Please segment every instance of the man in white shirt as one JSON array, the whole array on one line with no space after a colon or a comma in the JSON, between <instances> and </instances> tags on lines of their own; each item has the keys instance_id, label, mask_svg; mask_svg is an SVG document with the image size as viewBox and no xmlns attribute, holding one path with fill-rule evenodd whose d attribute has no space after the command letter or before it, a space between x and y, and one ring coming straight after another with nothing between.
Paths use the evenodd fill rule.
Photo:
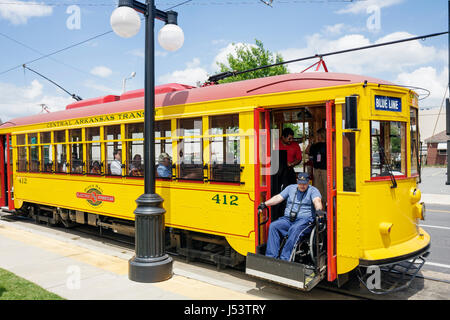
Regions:
<instances>
[{"instance_id":1,"label":"man in white shirt","mask_svg":"<svg viewBox=\"0 0 450 320\"><path fill-rule=\"evenodd\" d=\"M113 154L114 158L110 165L110 170L112 175L122 175L122 167L121 154L121 150L116 149Z\"/></svg>"}]
</instances>

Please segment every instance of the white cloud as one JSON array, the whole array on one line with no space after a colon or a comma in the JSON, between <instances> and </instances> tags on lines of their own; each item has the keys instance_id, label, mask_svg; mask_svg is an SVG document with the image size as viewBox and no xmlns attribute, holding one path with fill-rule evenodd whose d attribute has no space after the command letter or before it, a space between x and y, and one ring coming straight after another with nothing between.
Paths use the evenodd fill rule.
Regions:
<instances>
[{"instance_id":1,"label":"white cloud","mask_svg":"<svg viewBox=\"0 0 450 320\"><path fill-rule=\"evenodd\" d=\"M427 46L419 41L413 41L393 45L330 56L324 58L330 72L338 72L369 75L385 73L399 73L408 71L412 68L426 65L427 64L445 61L445 55L439 50L432 46ZM285 60L290 60L310 56L359 47L406 38L414 36L405 32L396 32L380 38L373 42L361 34L353 34L345 35L336 39L330 39L328 36L318 33L308 37L306 47L302 48L292 48L279 51ZM307 60L305 61L288 65L289 72L300 72L318 60Z\"/></svg>"},{"instance_id":2,"label":"white cloud","mask_svg":"<svg viewBox=\"0 0 450 320\"><path fill-rule=\"evenodd\" d=\"M218 63L228 64L227 56L231 54L235 57L236 57L236 48L239 47L244 46L257 47L253 44L249 44L245 43L238 42L240 43L231 43L229 44L225 47L221 49L214 59L212 65L211 63L211 68L215 74L217 72L221 69L218 65Z\"/></svg>"},{"instance_id":3,"label":"white cloud","mask_svg":"<svg viewBox=\"0 0 450 320\"><path fill-rule=\"evenodd\" d=\"M23 92L23 96L29 99L33 99L41 95L43 86L38 80L33 80L30 86L24 89Z\"/></svg>"},{"instance_id":4,"label":"white cloud","mask_svg":"<svg viewBox=\"0 0 450 320\"><path fill-rule=\"evenodd\" d=\"M167 74L158 77L158 83L178 83L195 86L197 85L197 82L204 82L207 80L208 76L207 70L201 67L200 59L196 58L186 64L186 68L183 70L177 70Z\"/></svg>"},{"instance_id":5,"label":"white cloud","mask_svg":"<svg viewBox=\"0 0 450 320\"><path fill-rule=\"evenodd\" d=\"M91 89L94 89L101 92L101 94L106 93L104 94L111 95L119 95L122 93L121 90L112 88L98 83L98 82L90 80L86 80L84 83L84 86Z\"/></svg>"},{"instance_id":6,"label":"white cloud","mask_svg":"<svg viewBox=\"0 0 450 320\"><path fill-rule=\"evenodd\" d=\"M18 87L9 83L0 83L0 95L2 99L0 102L0 119L6 121L14 118L32 115L40 113L42 109L41 104L47 105L50 111L56 111L65 109L66 105L75 101L72 98L68 97L65 93L60 96L44 95L43 92L43 85L37 80L33 80L30 84L24 87Z\"/></svg>"},{"instance_id":7,"label":"white cloud","mask_svg":"<svg viewBox=\"0 0 450 320\"><path fill-rule=\"evenodd\" d=\"M430 96L419 103L420 107L435 107L441 105L447 88L448 78L448 68L444 68L440 73L433 67L421 67L413 71L401 73L396 78L395 82L401 85L407 85L417 87L424 88L430 91ZM416 90L417 93L424 97L426 93L422 90Z\"/></svg>"},{"instance_id":8,"label":"white cloud","mask_svg":"<svg viewBox=\"0 0 450 320\"><path fill-rule=\"evenodd\" d=\"M388 7L402 3L405 0L366 0L362 1L357 1L352 3L348 5L344 8L336 12L340 14L347 13L357 14L362 13L366 14L369 7L371 7L375 6L381 9L382 8Z\"/></svg>"},{"instance_id":9,"label":"white cloud","mask_svg":"<svg viewBox=\"0 0 450 320\"><path fill-rule=\"evenodd\" d=\"M166 57L168 55L168 51L164 51L156 50L155 52L155 56L158 57Z\"/></svg>"},{"instance_id":10,"label":"white cloud","mask_svg":"<svg viewBox=\"0 0 450 320\"><path fill-rule=\"evenodd\" d=\"M36 17L50 16L53 12L53 7L46 5L42 2L29 1L29 2L13 0L9 0L8 2L0 6L0 18L8 21L15 25L26 24L29 18Z\"/></svg>"},{"instance_id":11,"label":"white cloud","mask_svg":"<svg viewBox=\"0 0 450 320\"><path fill-rule=\"evenodd\" d=\"M342 33L342 29L346 26L342 23L341 23L330 26L331 25L325 26L324 32L328 34L340 34Z\"/></svg>"},{"instance_id":12,"label":"white cloud","mask_svg":"<svg viewBox=\"0 0 450 320\"><path fill-rule=\"evenodd\" d=\"M145 58L145 54L143 49L133 49L133 50L126 52L129 54L133 56L141 58Z\"/></svg>"},{"instance_id":13,"label":"white cloud","mask_svg":"<svg viewBox=\"0 0 450 320\"><path fill-rule=\"evenodd\" d=\"M112 70L104 66L96 66L98 67L94 67L90 72L92 74L100 77L105 78L109 77L112 73Z\"/></svg>"}]
</instances>

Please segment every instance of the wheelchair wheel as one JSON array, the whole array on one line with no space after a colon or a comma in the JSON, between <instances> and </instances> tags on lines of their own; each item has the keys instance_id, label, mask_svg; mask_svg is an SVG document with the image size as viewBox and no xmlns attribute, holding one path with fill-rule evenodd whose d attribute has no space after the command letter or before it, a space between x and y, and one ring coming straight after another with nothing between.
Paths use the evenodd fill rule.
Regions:
<instances>
[{"instance_id":1,"label":"wheelchair wheel","mask_svg":"<svg viewBox=\"0 0 450 320\"><path fill-rule=\"evenodd\" d=\"M317 263L316 259L318 254L316 246L317 242L316 233L317 232L316 227L314 227L311 232L309 242L309 248L310 256L314 264L316 265ZM319 254L321 251L322 253L325 248L325 241L322 237L322 239L319 239L319 246L318 244Z\"/></svg>"}]
</instances>

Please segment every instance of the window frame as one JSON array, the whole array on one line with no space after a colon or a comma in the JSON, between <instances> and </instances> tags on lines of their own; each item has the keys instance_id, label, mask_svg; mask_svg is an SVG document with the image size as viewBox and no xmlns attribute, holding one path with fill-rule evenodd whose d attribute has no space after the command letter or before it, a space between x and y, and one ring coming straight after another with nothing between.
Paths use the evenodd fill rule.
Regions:
<instances>
[{"instance_id":1,"label":"window frame","mask_svg":"<svg viewBox=\"0 0 450 320\"><path fill-rule=\"evenodd\" d=\"M385 175L381 175L382 171L381 156L380 159L380 175L376 176L373 176L374 172L372 167L373 161L373 138L380 135L380 142L381 140L381 129L382 123L401 123L400 132L400 139L401 137L400 145L401 167L403 167L403 160L404 162L404 168L405 169L401 168L401 174L394 174L395 179L403 179L408 177L408 159L409 155L407 145L407 121L389 120L385 120L371 119L369 122L370 142L369 140L370 148L370 181L379 181L392 180L389 174ZM372 131L374 121L380 123L380 130L379 134L373 134ZM391 127L389 124L389 146L391 149L392 145L391 135L390 133ZM402 157L402 144L405 151L405 155L406 156ZM395 171L390 162L389 167L390 165L393 173ZM386 136L386 133L383 134Z\"/></svg>"},{"instance_id":2,"label":"window frame","mask_svg":"<svg viewBox=\"0 0 450 320\"><path fill-rule=\"evenodd\" d=\"M239 119L239 113L235 113L231 114L225 114L210 116L208 118L208 123L209 133L207 137L209 141L209 160L207 164L208 166L208 182L215 184L229 184L238 185L242 184L241 179L243 167L241 165L241 145ZM213 153L213 149L212 145L216 142L222 143L222 152L223 150L222 158L219 163L214 164L212 159ZM235 151L237 155L236 159L238 163L227 163L228 155L230 150L228 149L229 143L233 143L233 141L237 141L237 147L232 150L233 154ZM228 126L228 122L221 126L213 125L213 121L220 121L220 118L230 119L232 117L230 124L233 126ZM234 175L233 180L221 179L221 174L230 172L230 168ZM214 129L219 129L222 133L216 133ZM232 128L232 132L228 132L230 128ZM213 141L217 138L222 140Z\"/></svg>"},{"instance_id":3,"label":"window frame","mask_svg":"<svg viewBox=\"0 0 450 320\"><path fill-rule=\"evenodd\" d=\"M182 181L204 183L205 181L205 173L204 175L205 165L204 160L205 158L203 153L204 149L203 117L199 117L181 118L177 120L177 164L176 162L177 170L177 175L176 177L177 181ZM190 143L198 143L200 147L201 164L197 164L193 162L187 164L181 162L180 158L185 156L185 144L187 139L194 141L187 141ZM190 169L196 170L193 172L198 175L195 171L201 172L201 177L188 177L190 173L188 172L186 177L180 177L184 166L188 166L187 171ZM188 129L182 128L183 122L191 121L192 119L194 122L194 129ZM185 132L181 130L197 130L200 129L200 134L189 135L185 135L184 136ZM200 128L195 128L195 123L196 119L200 121ZM182 156L180 156L180 152L182 152Z\"/></svg>"}]
</instances>

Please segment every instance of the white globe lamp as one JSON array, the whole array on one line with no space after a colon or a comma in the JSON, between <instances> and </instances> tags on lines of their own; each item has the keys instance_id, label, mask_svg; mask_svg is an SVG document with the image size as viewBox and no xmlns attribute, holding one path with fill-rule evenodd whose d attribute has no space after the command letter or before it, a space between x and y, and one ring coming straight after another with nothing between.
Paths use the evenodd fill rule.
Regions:
<instances>
[{"instance_id":1,"label":"white globe lamp","mask_svg":"<svg viewBox=\"0 0 450 320\"><path fill-rule=\"evenodd\" d=\"M184 33L182 29L177 25L168 23L158 32L158 41L161 46L166 50L171 51L176 51L181 48L184 42Z\"/></svg>"},{"instance_id":2,"label":"white globe lamp","mask_svg":"<svg viewBox=\"0 0 450 320\"><path fill-rule=\"evenodd\" d=\"M139 31L141 23L139 16L136 10L130 7L126 6L122 6L115 9L112 14L110 18L110 23L112 28L115 33L121 37L125 38L129 38L135 36Z\"/></svg>"}]
</instances>

